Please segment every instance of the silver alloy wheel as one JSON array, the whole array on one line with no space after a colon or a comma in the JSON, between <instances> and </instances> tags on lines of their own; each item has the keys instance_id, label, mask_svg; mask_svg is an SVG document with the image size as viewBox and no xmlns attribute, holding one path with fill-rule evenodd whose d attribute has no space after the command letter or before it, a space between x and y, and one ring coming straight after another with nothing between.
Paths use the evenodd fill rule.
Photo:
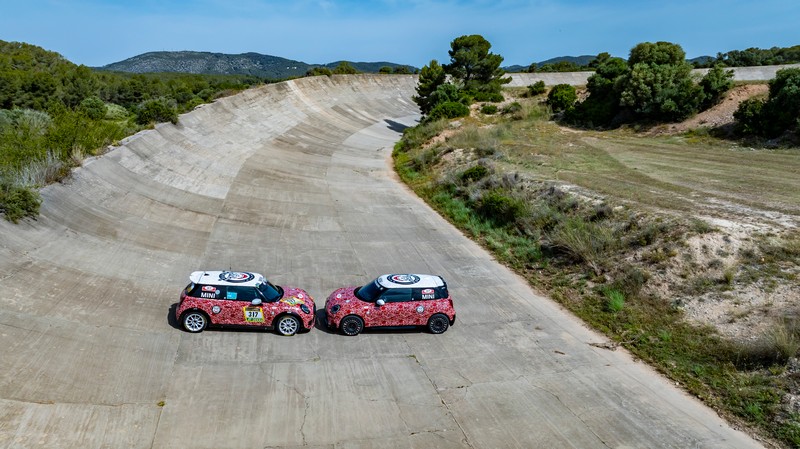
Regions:
<instances>
[{"instance_id":1,"label":"silver alloy wheel","mask_svg":"<svg viewBox=\"0 0 800 449\"><path fill-rule=\"evenodd\" d=\"M190 312L184 316L183 323L184 328L188 331L194 333L200 332L206 327L207 323L207 319L202 313L198 312Z\"/></svg>"},{"instance_id":2,"label":"silver alloy wheel","mask_svg":"<svg viewBox=\"0 0 800 449\"><path fill-rule=\"evenodd\" d=\"M449 325L449 319L445 315L441 314L437 314L432 316L429 320L428 327L432 334L440 334L444 332L448 329Z\"/></svg>"},{"instance_id":3,"label":"silver alloy wheel","mask_svg":"<svg viewBox=\"0 0 800 449\"><path fill-rule=\"evenodd\" d=\"M299 329L299 322L297 318L291 315L287 315L280 318L277 327L278 331L281 335L288 336L294 335Z\"/></svg>"}]
</instances>

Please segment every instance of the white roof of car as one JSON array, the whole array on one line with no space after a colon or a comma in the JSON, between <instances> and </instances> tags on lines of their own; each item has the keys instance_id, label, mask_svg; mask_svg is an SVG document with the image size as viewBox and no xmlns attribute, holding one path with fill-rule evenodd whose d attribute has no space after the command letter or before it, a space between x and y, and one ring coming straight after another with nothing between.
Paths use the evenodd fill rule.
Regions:
<instances>
[{"instance_id":1,"label":"white roof of car","mask_svg":"<svg viewBox=\"0 0 800 449\"><path fill-rule=\"evenodd\" d=\"M264 276L258 273L239 271L195 271L190 274L190 281L196 284L225 285L256 286L266 282Z\"/></svg>"},{"instance_id":2,"label":"white roof of car","mask_svg":"<svg viewBox=\"0 0 800 449\"><path fill-rule=\"evenodd\" d=\"M425 274L386 274L378 277L376 280L379 284L385 288L434 288L444 286L444 281L440 276Z\"/></svg>"}]
</instances>

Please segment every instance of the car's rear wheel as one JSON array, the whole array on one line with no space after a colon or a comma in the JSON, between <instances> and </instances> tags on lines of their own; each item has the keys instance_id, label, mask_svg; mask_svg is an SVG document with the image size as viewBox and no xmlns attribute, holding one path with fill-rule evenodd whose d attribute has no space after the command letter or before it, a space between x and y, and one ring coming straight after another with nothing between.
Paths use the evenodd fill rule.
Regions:
<instances>
[{"instance_id":1,"label":"car's rear wheel","mask_svg":"<svg viewBox=\"0 0 800 449\"><path fill-rule=\"evenodd\" d=\"M342 331L345 335L352 336L358 335L364 328L364 323L362 319L357 316L351 315L342 319L340 323L340 327Z\"/></svg>"},{"instance_id":2,"label":"car's rear wheel","mask_svg":"<svg viewBox=\"0 0 800 449\"><path fill-rule=\"evenodd\" d=\"M291 336L297 333L300 328L300 322L298 318L292 315L284 315L278 319L275 328L277 329L278 333L284 336Z\"/></svg>"},{"instance_id":3,"label":"car's rear wheel","mask_svg":"<svg viewBox=\"0 0 800 449\"><path fill-rule=\"evenodd\" d=\"M204 313L197 311L190 311L183 314L181 322L185 330L192 333L198 333L202 331L207 327L208 323L208 319Z\"/></svg>"},{"instance_id":4,"label":"car's rear wheel","mask_svg":"<svg viewBox=\"0 0 800 449\"><path fill-rule=\"evenodd\" d=\"M440 334L446 331L449 327L449 319L446 315L442 314L435 314L428 320L428 328L431 333L436 334Z\"/></svg>"}]
</instances>

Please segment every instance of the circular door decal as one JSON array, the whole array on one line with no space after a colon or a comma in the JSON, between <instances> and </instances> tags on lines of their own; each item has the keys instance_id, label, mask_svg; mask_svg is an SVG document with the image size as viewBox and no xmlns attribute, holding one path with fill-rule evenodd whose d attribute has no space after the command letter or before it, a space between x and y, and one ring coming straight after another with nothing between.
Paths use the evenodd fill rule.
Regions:
<instances>
[{"instance_id":1,"label":"circular door decal","mask_svg":"<svg viewBox=\"0 0 800 449\"><path fill-rule=\"evenodd\" d=\"M420 305L416 309L417 313L421 313L420 314L424 312L424 307Z\"/></svg>"},{"instance_id":2,"label":"circular door decal","mask_svg":"<svg viewBox=\"0 0 800 449\"><path fill-rule=\"evenodd\" d=\"M254 279L254 274L247 272L241 272L223 271L219 276L219 280L226 281L235 283L242 282L246 282Z\"/></svg>"},{"instance_id":3,"label":"circular door decal","mask_svg":"<svg viewBox=\"0 0 800 449\"><path fill-rule=\"evenodd\" d=\"M420 278L418 276L410 274L393 274L388 276L388 280L393 283L403 285L411 285L416 283L420 281Z\"/></svg>"},{"instance_id":4,"label":"circular door decal","mask_svg":"<svg viewBox=\"0 0 800 449\"><path fill-rule=\"evenodd\" d=\"M212 313L215 314L219 314L221 312L221 308L218 306L213 306L212 309Z\"/></svg>"}]
</instances>

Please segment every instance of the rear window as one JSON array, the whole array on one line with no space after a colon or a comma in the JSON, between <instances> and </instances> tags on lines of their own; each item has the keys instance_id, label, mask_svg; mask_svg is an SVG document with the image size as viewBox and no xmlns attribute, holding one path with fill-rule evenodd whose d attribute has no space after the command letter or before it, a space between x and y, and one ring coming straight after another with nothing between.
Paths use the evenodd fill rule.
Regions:
<instances>
[{"instance_id":1,"label":"rear window","mask_svg":"<svg viewBox=\"0 0 800 449\"><path fill-rule=\"evenodd\" d=\"M430 300L448 298L447 286L439 286L441 287L429 288L414 288L412 294L414 300Z\"/></svg>"}]
</instances>

